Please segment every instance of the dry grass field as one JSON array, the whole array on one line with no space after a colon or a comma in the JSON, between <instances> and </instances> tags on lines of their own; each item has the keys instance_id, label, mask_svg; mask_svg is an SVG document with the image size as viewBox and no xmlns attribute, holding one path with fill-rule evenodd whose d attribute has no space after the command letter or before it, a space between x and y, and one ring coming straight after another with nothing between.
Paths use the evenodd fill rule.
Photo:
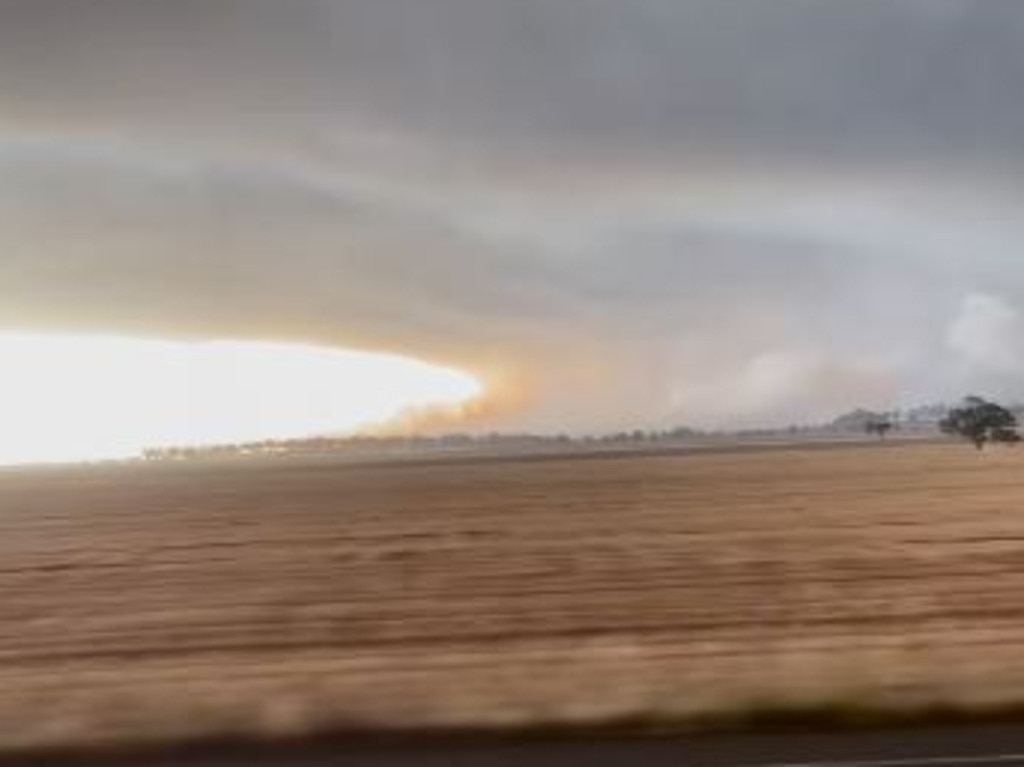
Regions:
<instances>
[{"instance_id":1,"label":"dry grass field","mask_svg":"<svg viewBox=\"0 0 1024 767\"><path fill-rule=\"evenodd\" d=\"M773 450L587 460L460 462L357 467L317 459L0 471L0 747L14 747L224 734L292 734L333 726L464 726L597 721L635 715L675 716L758 703L848 700L895 704L947 701L976 705L1024 698L1024 453L1006 449L979 454L958 444Z\"/></svg>"}]
</instances>

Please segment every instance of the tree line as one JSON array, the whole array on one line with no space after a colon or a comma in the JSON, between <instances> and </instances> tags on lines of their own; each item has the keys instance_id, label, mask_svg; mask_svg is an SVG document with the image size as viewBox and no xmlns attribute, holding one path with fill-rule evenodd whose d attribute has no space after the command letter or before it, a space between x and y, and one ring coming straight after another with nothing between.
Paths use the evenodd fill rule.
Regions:
<instances>
[{"instance_id":1,"label":"tree line","mask_svg":"<svg viewBox=\"0 0 1024 767\"><path fill-rule=\"evenodd\" d=\"M826 425L792 426L779 429L750 429L738 431L708 431L685 427L663 430L630 430L595 436L546 435L505 433L386 436L361 435L344 437L324 437L209 446L173 446L148 449L141 456L148 460L176 460L233 456L329 453L363 455L400 454L426 452L554 450L654 446L734 439L780 439L823 438L860 432L884 440L894 433L923 437L940 433L964 440L980 449L992 444L1012 445L1020 441L1019 420L1024 408L1004 406L973 395L957 406L933 405L883 413L860 409L839 417Z\"/></svg>"}]
</instances>

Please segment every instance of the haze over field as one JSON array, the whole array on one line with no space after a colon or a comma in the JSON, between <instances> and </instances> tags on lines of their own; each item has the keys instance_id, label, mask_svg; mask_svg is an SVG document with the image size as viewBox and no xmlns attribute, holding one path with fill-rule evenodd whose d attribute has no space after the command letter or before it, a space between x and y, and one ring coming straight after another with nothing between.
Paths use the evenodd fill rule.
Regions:
<instances>
[{"instance_id":1,"label":"haze over field","mask_svg":"<svg viewBox=\"0 0 1024 767\"><path fill-rule=\"evenodd\" d=\"M674 423L732 426L818 417L851 408L948 399L970 391L1012 398L1024 383L1022 178L1024 171L1024 4L986 0L516 0L173 0L0 0L0 329L165 338L295 341L398 354L463 369L488 386L487 404L474 423L484 429L595 430Z\"/></svg>"},{"instance_id":2,"label":"haze over field","mask_svg":"<svg viewBox=\"0 0 1024 767\"><path fill-rule=\"evenodd\" d=\"M195 759L213 765L302 760L306 742L338 754L445 761L448 741L486 749L480 763L565 757L539 744L610 739L590 752L608 764L632 755L630 736L742 729L977 722L1024 715L1024 492L1019 444L1024 435L1024 0L0 0L0 764ZM912 759L909 737L892 728L890 747L827 752L757 735L734 753L770 763ZM983 764L975 736L942 730L924 762ZM698 737L713 762L729 755ZM790 756L764 755L768 739ZM1003 736L985 745L1015 751Z\"/></svg>"}]
</instances>

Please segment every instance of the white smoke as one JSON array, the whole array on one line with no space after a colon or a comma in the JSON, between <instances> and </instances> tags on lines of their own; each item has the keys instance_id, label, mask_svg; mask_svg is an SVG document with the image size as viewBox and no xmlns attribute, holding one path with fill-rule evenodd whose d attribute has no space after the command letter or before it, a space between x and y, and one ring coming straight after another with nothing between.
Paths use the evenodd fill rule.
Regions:
<instances>
[{"instance_id":1,"label":"white smoke","mask_svg":"<svg viewBox=\"0 0 1024 767\"><path fill-rule=\"evenodd\" d=\"M993 375L1019 377L1024 377L1024 315L1000 297L979 293L969 295L964 301L960 314L950 327L947 340L950 347L960 358L969 374L980 376Z\"/></svg>"},{"instance_id":2,"label":"white smoke","mask_svg":"<svg viewBox=\"0 0 1024 767\"><path fill-rule=\"evenodd\" d=\"M781 426L794 423L829 419L839 413L854 407L885 409L895 406L899 393L899 371L887 360L839 355L820 349L781 348L757 353L727 374L676 388L674 400L681 418L702 426L727 425L740 427Z\"/></svg>"}]
</instances>

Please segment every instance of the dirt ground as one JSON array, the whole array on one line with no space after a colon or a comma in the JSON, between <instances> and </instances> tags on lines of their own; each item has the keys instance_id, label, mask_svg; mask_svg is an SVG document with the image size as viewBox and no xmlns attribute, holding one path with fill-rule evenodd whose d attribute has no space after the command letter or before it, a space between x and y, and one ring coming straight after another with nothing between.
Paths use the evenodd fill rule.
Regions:
<instances>
[{"instance_id":1,"label":"dirt ground","mask_svg":"<svg viewBox=\"0 0 1024 767\"><path fill-rule=\"evenodd\" d=\"M357 467L320 459L0 471L0 748L256 733L290 735L331 726L440 726L591 722L634 715L678 715L760 703L832 701L996 703L1024 699L1024 452L998 449L981 455L960 445L876 446L572 460L460 462Z\"/></svg>"}]
</instances>

